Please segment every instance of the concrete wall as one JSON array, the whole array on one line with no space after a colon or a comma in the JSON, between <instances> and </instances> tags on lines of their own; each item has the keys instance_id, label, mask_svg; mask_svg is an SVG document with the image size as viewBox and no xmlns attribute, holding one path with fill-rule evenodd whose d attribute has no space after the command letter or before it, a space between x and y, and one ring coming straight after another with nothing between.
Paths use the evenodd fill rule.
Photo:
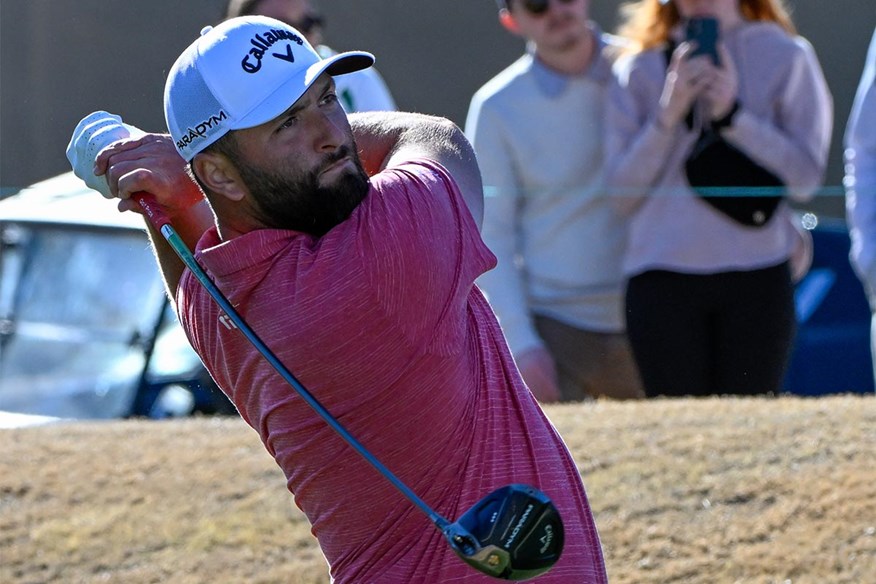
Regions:
<instances>
[{"instance_id":1,"label":"concrete wall","mask_svg":"<svg viewBox=\"0 0 876 584\"><path fill-rule=\"evenodd\" d=\"M18 187L69 169L63 151L77 120L95 109L109 110L144 129L163 130L162 93L166 70L205 24L215 22L223 12L224 0L0 0L0 187ZM326 38L337 50L366 49L377 54L379 68L402 109L445 115L462 126L472 92L523 52L522 42L508 34L497 25L494 0L320 0L328 22ZM835 130L827 185L834 186L824 204L836 212L840 202L837 188L842 181L841 136L876 19L874 0L791 1L797 26L816 48L836 102ZM591 0L591 14L608 31L616 26L617 0Z\"/></svg>"}]
</instances>

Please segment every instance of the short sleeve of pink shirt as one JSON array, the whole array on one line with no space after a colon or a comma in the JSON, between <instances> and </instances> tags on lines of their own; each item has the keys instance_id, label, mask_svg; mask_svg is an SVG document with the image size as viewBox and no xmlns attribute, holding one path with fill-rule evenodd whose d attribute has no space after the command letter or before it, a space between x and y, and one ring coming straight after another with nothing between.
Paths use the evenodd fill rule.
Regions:
<instances>
[{"instance_id":1,"label":"short sleeve of pink shirt","mask_svg":"<svg viewBox=\"0 0 876 584\"><path fill-rule=\"evenodd\" d=\"M372 178L370 192L350 218L319 239L287 230L258 230L222 243L213 229L203 236L196 257L233 305L286 366L357 439L438 512L452 518L494 488L520 481L545 489L562 510L572 542L548 582L603 582L604 570L599 544L578 472L563 443L519 379L495 318L473 281L496 262L482 240L456 184L439 164L419 159L384 171ZM287 485L311 523L336 582L488 582L454 556L430 522L348 446L287 385L224 317L188 271L181 281L177 300L181 323L213 376L260 437L286 475Z\"/></svg>"}]
</instances>

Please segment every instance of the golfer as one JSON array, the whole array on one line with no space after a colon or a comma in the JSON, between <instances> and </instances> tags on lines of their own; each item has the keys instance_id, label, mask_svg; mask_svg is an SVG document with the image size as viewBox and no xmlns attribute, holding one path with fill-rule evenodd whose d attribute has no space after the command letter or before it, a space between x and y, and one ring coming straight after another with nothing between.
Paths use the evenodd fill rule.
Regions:
<instances>
[{"instance_id":1,"label":"golfer","mask_svg":"<svg viewBox=\"0 0 876 584\"><path fill-rule=\"evenodd\" d=\"M202 33L171 68L165 90L165 110L170 136L153 134L114 143L97 155L96 174L105 176L121 210L135 210L132 193L151 192L215 283L273 352L361 443L442 516L457 517L487 493L510 483L528 483L544 491L558 507L565 525L565 551L556 566L535 581L568 584L607 581L599 539L576 463L520 377L493 313L473 281L496 263L479 236L483 191L474 154L459 129L445 119L403 113L346 114L337 100L333 76L367 68L374 62L370 53L340 53L323 61L295 29L266 16L234 18ZM336 583L461 583L494 581L463 563L427 519L313 412L228 320L159 234L151 233L155 253L183 327L207 367L284 472L295 502L308 517Z\"/></svg>"}]
</instances>

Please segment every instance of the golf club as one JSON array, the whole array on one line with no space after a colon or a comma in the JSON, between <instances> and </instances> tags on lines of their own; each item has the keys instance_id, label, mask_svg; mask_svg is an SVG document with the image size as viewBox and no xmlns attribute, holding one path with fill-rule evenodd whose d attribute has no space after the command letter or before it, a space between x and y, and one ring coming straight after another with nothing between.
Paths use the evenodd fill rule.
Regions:
<instances>
[{"instance_id":1,"label":"golf club","mask_svg":"<svg viewBox=\"0 0 876 584\"><path fill-rule=\"evenodd\" d=\"M174 229L171 222L149 194L137 193L133 197L140 206L151 226L160 233L185 265L229 318L276 371L340 437L392 484L395 488L428 517L460 558L478 571L496 578L508 580L525 580L546 572L559 560L564 544L563 525L558 511L547 495L532 486L513 484L497 489L478 502L453 523L437 513L386 467L338 422L331 414L294 376L255 333L211 280ZM139 130L121 123L121 119L106 112L95 112L82 120L75 130L66 153L77 175L106 196L110 194L104 178L93 176L94 159L101 150L112 142L135 135Z\"/></svg>"}]
</instances>

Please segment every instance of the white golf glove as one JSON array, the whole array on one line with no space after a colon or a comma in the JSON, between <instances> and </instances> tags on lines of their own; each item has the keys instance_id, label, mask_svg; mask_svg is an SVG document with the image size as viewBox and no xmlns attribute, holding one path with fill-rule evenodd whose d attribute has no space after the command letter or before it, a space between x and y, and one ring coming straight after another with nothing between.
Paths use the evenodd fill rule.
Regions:
<instances>
[{"instance_id":1,"label":"white golf glove","mask_svg":"<svg viewBox=\"0 0 876 584\"><path fill-rule=\"evenodd\" d=\"M146 134L136 127L124 124L119 116L103 111L96 111L83 118L76 127L66 150L67 157L71 164L75 175L81 179L91 188L99 192L106 198L112 198L109 187L104 176L94 176L93 169L95 158L102 149L116 141L127 138L138 138Z\"/></svg>"}]
</instances>

